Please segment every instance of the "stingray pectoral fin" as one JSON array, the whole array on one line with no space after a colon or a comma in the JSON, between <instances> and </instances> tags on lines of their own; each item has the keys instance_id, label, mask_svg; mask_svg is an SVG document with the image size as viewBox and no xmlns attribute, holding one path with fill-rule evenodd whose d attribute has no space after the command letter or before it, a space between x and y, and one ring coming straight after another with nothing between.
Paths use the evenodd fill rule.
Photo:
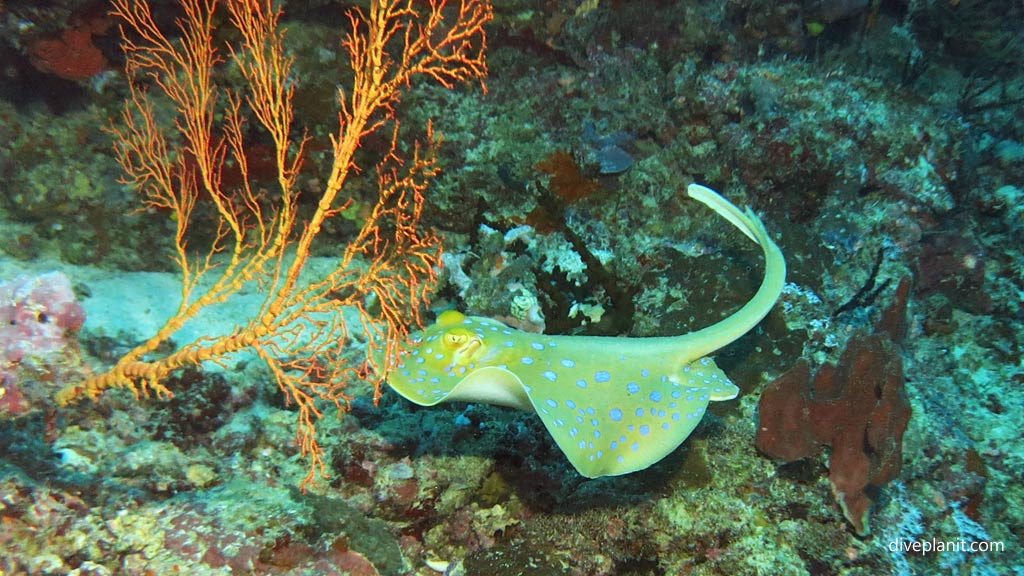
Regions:
<instances>
[{"instance_id":1,"label":"stingray pectoral fin","mask_svg":"<svg viewBox=\"0 0 1024 576\"><path fill-rule=\"evenodd\" d=\"M500 367L483 367L473 371L459 382L451 391L448 400L470 402L478 402L526 410L532 410L532 406L528 398L529 386L523 383L515 373Z\"/></svg>"},{"instance_id":2,"label":"stingray pectoral fin","mask_svg":"<svg viewBox=\"0 0 1024 576\"><path fill-rule=\"evenodd\" d=\"M554 407L549 403L534 404L538 413L556 443L579 473L588 478L621 475L644 469L659 461L676 448L689 436L699 423L708 403L707 396L700 400L698 395L686 407L691 413L687 418L678 412L675 421L667 414L660 418L649 409L639 407L626 409L571 409L563 405Z\"/></svg>"},{"instance_id":3,"label":"stingray pectoral fin","mask_svg":"<svg viewBox=\"0 0 1024 576\"><path fill-rule=\"evenodd\" d=\"M626 474L647 468L673 451L694 431L706 411L709 402L734 398L740 391L709 358L703 358L683 367L679 373L662 377L652 374L645 378L588 382L585 395L577 386L527 388L527 395L554 440L580 474L590 478Z\"/></svg>"},{"instance_id":4,"label":"stingray pectoral fin","mask_svg":"<svg viewBox=\"0 0 1024 576\"><path fill-rule=\"evenodd\" d=\"M406 399L422 406L431 406L447 401L477 402L528 410L534 409L527 397L527 387L514 373L499 367L484 367L471 371L462 379L446 378L435 378L438 382L397 377L389 377L389 383L393 389Z\"/></svg>"}]
</instances>

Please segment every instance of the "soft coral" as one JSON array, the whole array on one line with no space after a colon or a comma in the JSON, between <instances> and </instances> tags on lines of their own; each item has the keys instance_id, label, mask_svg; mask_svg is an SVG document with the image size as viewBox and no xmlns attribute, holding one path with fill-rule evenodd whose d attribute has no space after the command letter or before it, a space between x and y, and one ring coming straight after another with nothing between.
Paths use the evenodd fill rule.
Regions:
<instances>
[{"instance_id":1,"label":"soft coral","mask_svg":"<svg viewBox=\"0 0 1024 576\"><path fill-rule=\"evenodd\" d=\"M874 334L852 339L836 365L826 364L812 377L807 363L803 361L767 386L759 401L756 446L763 453L778 460L790 461L815 456L825 444L832 447L829 476L834 497L859 535L869 534L868 517L872 501L869 490L881 486L898 476L902 461L902 437L911 417L911 408L905 392L902 361L894 342L901 340L905 331L906 300L909 292L909 282L905 280L899 286L894 303L885 313Z\"/></svg>"},{"instance_id":2,"label":"soft coral","mask_svg":"<svg viewBox=\"0 0 1024 576\"><path fill-rule=\"evenodd\" d=\"M52 74L68 80L86 80L105 70L109 64L102 51L93 44L93 35L104 35L111 24L110 19L105 17L82 19L78 24L63 30L57 37L38 38L28 44L29 57L33 65L41 71Z\"/></svg>"}]
</instances>

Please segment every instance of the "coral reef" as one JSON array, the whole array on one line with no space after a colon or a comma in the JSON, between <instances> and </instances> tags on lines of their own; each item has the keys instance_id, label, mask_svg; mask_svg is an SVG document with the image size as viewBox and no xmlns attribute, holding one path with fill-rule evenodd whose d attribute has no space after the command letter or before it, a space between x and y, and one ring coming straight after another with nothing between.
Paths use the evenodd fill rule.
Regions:
<instances>
[{"instance_id":1,"label":"coral reef","mask_svg":"<svg viewBox=\"0 0 1024 576\"><path fill-rule=\"evenodd\" d=\"M1024 418L1024 251L1024 121L1021 116L1024 5L1016 0L961 0L956 2L496 0L488 34L487 94L410 82L395 107L407 139L393 151L390 132L366 139L353 160L366 168L392 152L405 155L433 129L444 138L420 223L444 242L444 267L423 318L453 308L536 332L644 336L680 334L707 326L739 307L756 289L762 262L747 241L679 198L690 182L703 182L757 211L788 258L788 283L777 308L753 331L719 353L714 360L742 391L734 403L715 403L685 444L643 472L588 481L576 474L535 417L487 405L455 403L426 411L387 393L374 406L372 381L355 378L349 412L338 417L328 402L317 425L328 477L299 490L307 468L295 439L296 405L285 402L265 365L246 353L170 374L164 382L175 398L140 402L123 389L69 408L53 408L51 390L80 382L78 355L97 373L153 335L173 313L179 277L167 274L178 221L165 209L138 210L139 196L122 183L107 127L119 128L128 88L119 25L89 38L109 68L85 80L67 80L33 65L32 43L61 40L107 9L94 0L1 0L0 7L0 279L31 278L55 269L67 275L89 320L49 362L15 364L19 390L29 390L30 411L0 415L0 570L5 574L372 574L409 576L551 574L631 576L805 574L834 576L1015 573L1024 563L1024 443L1019 424ZM767 385L802 361L809 366L798 387L808 396L823 369L849 398L858 374L895 376L898 355L912 416L901 438L902 458L892 458L901 409L891 413L880 442L862 434L868 409L855 415L862 449L843 454L862 467L839 481L857 520L870 499L870 535L860 537L835 502L828 447L804 425L791 432L816 453L781 464L757 450L759 400ZM282 0L283 46L292 63L295 121L312 138L295 178L297 231L310 219L330 174L339 87L352 84L344 45L345 9L370 2ZM310 248L309 273L332 269L378 201L377 172L352 173L344 190L350 209L325 223ZM206 333L224 333L258 310L266 284L250 283L238 295L248 305L214 306L182 336L165 341L153 357L172 354ZM278 202L272 142L244 117L253 190L265 208ZM898 279L913 276L905 325L882 318ZM179 1L152 1L158 27L178 43ZM244 88L243 76L224 51L212 77L228 91ZM211 42L219 50L239 39L216 18ZM195 216L213 223L212 197L199 196ZM175 107L158 98L155 119L169 127ZM231 186L245 182L236 161L229 161L222 175ZM356 329L343 343L356 357L366 346ZM199 225L190 257L216 235ZM867 335L906 331L899 347ZM212 118L219 127L228 103L221 99ZM359 325L351 309L333 318ZM916 552L938 541L944 551Z\"/></svg>"}]
</instances>

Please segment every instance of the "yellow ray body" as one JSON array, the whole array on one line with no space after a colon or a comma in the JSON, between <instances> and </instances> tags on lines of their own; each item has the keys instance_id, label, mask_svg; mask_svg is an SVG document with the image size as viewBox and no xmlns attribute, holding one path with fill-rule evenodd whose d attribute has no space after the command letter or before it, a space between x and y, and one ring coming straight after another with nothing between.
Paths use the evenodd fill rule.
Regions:
<instances>
[{"instance_id":1,"label":"yellow ray body","mask_svg":"<svg viewBox=\"0 0 1024 576\"><path fill-rule=\"evenodd\" d=\"M706 186L690 185L687 192L736 226L764 250L766 272L758 292L739 311L711 326L682 336L639 338L544 335L522 332L490 318L470 317L452 310L441 314L436 323L421 334L387 376L390 386L406 399L426 407L446 401L482 402L535 411L574 467L585 477L620 475L647 468L679 446L696 428L710 401L731 400L740 391L707 355L739 338L764 318L779 298L785 279L785 260L778 246L770 239L760 219L750 210L743 211Z\"/></svg>"}]
</instances>

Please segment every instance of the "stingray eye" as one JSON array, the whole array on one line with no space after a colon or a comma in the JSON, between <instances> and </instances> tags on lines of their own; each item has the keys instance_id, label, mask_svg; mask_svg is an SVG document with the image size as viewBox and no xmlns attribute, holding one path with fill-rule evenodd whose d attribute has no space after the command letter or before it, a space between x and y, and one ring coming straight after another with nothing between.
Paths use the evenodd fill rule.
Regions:
<instances>
[{"instance_id":1,"label":"stingray eye","mask_svg":"<svg viewBox=\"0 0 1024 576\"><path fill-rule=\"evenodd\" d=\"M443 345L446 349L451 351L452 357L453 365L465 366L473 362L482 352L484 348L484 344L482 339L479 335L460 328L449 330L442 338Z\"/></svg>"},{"instance_id":2,"label":"stingray eye","mask_svg":"<svg viewBox=\"0 0 1024 576\"><path fill-rule=\"evenodd\" d=\"M451 349L456 349L462 346L470 337L466 334L451 332L445 334L443 341L445 346Z\"/></svg>"}]
</instances>

